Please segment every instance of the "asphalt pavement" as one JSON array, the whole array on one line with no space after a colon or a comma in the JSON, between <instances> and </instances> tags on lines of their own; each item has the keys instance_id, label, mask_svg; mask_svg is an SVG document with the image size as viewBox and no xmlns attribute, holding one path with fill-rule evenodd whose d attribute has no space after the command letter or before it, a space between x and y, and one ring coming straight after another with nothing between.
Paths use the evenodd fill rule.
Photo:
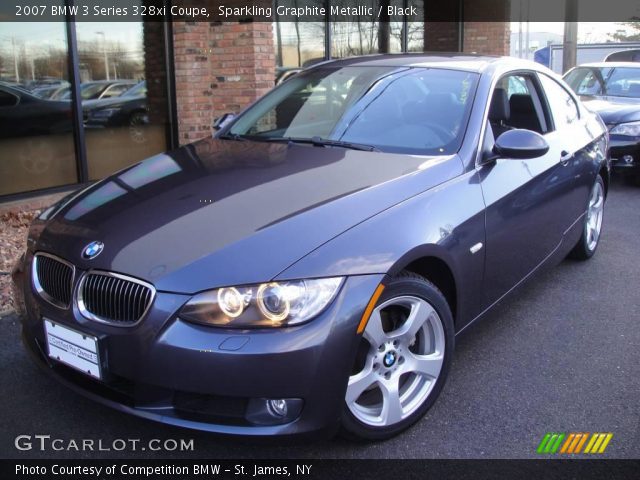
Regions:
<instances>
[{"instance_id":1,"label":"asphalt pavement","mask_svg":"<svg viewBox=\"0 0 640 480\"><path fill-rule=\"evenodd\" d=\"M390 441L373 444L358 444L339 439L319 442L257 441L234 439L171 427L120 413L83 398L42 373L32 362L19 340L19 320L14 314L0 319L0 458L122 458L187 457L232 458L535 458L538 445L545 432L611 432L614 436L602 458L640 458L640 189L615 181L606 206L602 241L594 258L586 262L566 261L534 278L457 339L455 358L446 387L436 404L416 426ZM88 439L109 448L116 439L141 439L140 447L153 439L193 439L193 451L153 452L143 449L118 451L41 450L35 440L31 450L16 450L15 440L18 435L47 435L62 440L58 446Z\"/></svg>"}]
</instances>

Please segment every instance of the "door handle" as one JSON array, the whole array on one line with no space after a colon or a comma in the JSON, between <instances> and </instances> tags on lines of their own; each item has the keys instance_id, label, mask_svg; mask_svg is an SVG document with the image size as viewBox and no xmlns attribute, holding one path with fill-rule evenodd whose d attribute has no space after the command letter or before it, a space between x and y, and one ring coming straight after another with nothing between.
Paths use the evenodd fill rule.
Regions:
<instances>
[{"instance_id":1,"label":"door handle","mask_svg":"<svg viewBox=\"0 0 640 480\"><path fill-rule=\"evenodd\" d=\"M563 150L562 152L561 150L560 162L562 166L564 166L568 165L569 161L573 156L573 154Z\"/></svg>"}]
</instances>

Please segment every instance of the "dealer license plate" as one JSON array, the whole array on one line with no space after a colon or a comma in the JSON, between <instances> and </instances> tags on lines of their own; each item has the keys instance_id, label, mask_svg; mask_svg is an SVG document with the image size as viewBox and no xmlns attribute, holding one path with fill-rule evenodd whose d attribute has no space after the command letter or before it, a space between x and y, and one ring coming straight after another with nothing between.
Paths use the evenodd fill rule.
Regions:
<instances>
[{"instance_id":1,"label":"dealer license plate","mask_svg":"<svg viewBox=\"0 0 640 480\"><path fill-rule=\"evenodd\" d=\"M54 359L66 365L78 370L95 378L101 379L101 373L97 338L77 331L61 325L46 318L44 321L49 356Z\"/></svg>"}]
</instances>

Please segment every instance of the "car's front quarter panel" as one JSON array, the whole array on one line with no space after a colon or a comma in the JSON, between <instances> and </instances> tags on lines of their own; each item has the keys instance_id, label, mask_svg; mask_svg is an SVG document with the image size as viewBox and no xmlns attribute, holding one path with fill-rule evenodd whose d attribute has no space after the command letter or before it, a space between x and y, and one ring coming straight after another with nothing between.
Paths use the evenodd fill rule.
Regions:
<instances>
[{"instance_id":1,"label":"car's front quarter panel","mask_svg":"<svg viewBox=\"0 0 640 480\"><path fill-rule=\"evenodd\" d=\"M304 276L327 277L338 275L383 274L395 274L414 261L427 257L434 257L446 263L455 278L457 295L456 307L456 328L460 329L480 312L480 296L484 264L485 226L484 203L477 173L472 171L452 179L383 212L344 233L311 253L279 275L277 279L292 279ZM479 244L480 249L474 254L470 249Z\"/></svg>"}]
</instances>

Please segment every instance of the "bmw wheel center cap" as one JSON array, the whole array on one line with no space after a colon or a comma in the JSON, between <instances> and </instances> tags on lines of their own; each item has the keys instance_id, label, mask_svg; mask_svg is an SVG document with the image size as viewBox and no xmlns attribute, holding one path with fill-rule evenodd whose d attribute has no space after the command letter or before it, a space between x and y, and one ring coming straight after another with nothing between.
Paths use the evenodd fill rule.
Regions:
<instances>
[{"instance_id":1,"label":"bmw wheel center cap","mask_svg":"<svg viewBox=\"0 0 640 480\"><path fill-rule=\"evenodd\" d=\"M383 360L384 366L388 368L392 367L395 363L396 361L396 353L393 351L388 351L384 356Z\"/></svg>"}]
</instances>

